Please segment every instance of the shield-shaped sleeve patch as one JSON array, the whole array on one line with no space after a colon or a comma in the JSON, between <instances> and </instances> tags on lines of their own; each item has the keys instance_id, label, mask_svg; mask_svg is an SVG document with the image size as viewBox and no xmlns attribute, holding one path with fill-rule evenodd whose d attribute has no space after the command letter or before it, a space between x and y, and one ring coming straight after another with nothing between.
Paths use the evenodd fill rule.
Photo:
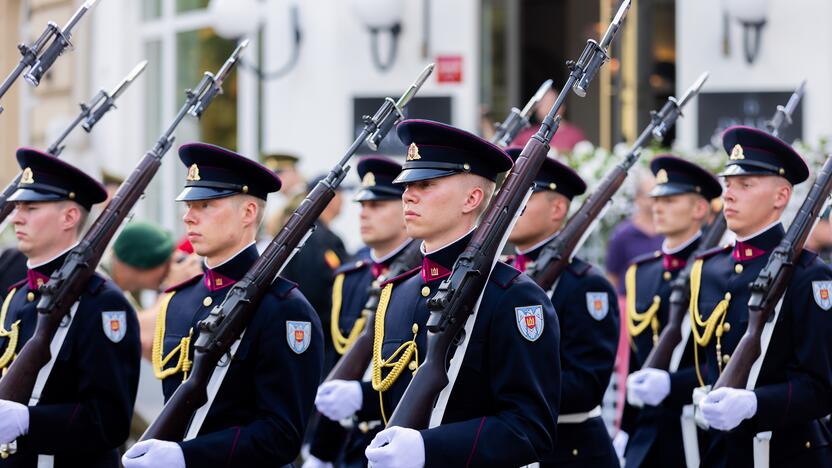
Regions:
<instances>
[{"instance_id":1,"label":"shield-shaped sleeve patch","mask_svg":"<svg viewBox=\"0 0 832 468\"><path fill-rule=\"evenodd\" d=\"M520 333L526 340L534 342L541 336L544 326L544 318L542 305L534 305L530 306L520 307L515 308L516 320L517 326Z\"/></svg>"},{"instance_id":2,"label":"shield-shaped sleeve patch","mask_svg":"<svg viewBox=\"0 0 832 468\"><path fill-rule=\"evenodd\" d=\"M832 295L832 281L813 281L812 284L814 300L819 307L824 310L829 310L832 305L832 298L829 296Z\"/></svg>"},{"instance_id":3,"label":"shield-shaped sleeve patch","mask_svg":"<svg viewBox=\"0 0 832 468\"><path fill-rule=\"evenodd\" d=\"M586 303L588 312L595 320L600 321L607 315L609 308L609 295L605 292L586 292Z\"/></svg>"},{"instance_id":4,"label":"shield-shaped sleeve patch","mask_svg":"<svg viewBox=\"0 0 832 468\"><path fill-rule=\"evenodd\" d=\"M102 326L105 336L111 341L118 344L126 335L127 328L126 319L126 311L102 311Z\"/></svg>"},{"instance_id":5,"label":"shield-shaped sleeve patch","mask_svg":"<svg viewBox=\"0 0 832 468\"><path fill-rule=\"evenodd\" d=\"M305 352L309 347L311 340L311 322L305 321L286 321L286 333L287 343L292 351L298 354Z\"/></svg>"}]
</instances>

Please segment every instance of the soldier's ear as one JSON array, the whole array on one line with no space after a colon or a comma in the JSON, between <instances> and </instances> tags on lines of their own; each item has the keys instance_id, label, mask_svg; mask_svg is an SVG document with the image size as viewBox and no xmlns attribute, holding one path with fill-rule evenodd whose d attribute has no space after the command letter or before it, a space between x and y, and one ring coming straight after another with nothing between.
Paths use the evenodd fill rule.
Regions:
<instances>
[{"instance_id":1,"label":"soldier's ear","mask_svg":"<svg viewBox=\"0 0 832 468\"><path fill-rule=\"evenodd\" d=\"M786 179L779 177L773 178L776 182L775 189L774 208L782 210L788 205L792 192L792 186Z\"/></svg>"},{"instance_id":2,"label":"soldier's ear","mask_svg":"<svg viewBox=\"0 0 832 468\"><path fill-rule=\"evenodd\" d=\"M550 213L551 221L556 222L562 221L568 216L570 202L568 198L556 192L552 192L553 199L550 205Z\"/></svg>"},{"instance_id":3,"label":"soldier's ear","mask_svg":"<svg viewBox=\"0 0 832 468\"><path fill-rule=\"evenodd\" d=\"M59 217L61 224L61 228L65 230L79 230L79 224L82 223L83 218L80 206L75 203L69 201L61 203Z\"/></svg>"}]
</instances>

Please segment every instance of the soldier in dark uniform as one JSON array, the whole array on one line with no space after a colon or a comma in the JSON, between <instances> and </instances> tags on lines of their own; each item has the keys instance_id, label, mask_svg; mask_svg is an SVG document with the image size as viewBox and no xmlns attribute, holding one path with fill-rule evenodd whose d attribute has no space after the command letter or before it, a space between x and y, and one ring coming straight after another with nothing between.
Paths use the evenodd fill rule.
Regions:
<instances>
[{"instance_id":1,"label":"soldier in dark uniform","mask_svg":"<svg viewBox=\"0 0 832 468\"><path fill-rule=\"evenodd\" d=\"M538 461L554 447L560 388L559 329L549 298L532 280L500 261L490 275L456 380L447 388L450 392L443 415L434 414L439 425L423 431L391 426L378 434L364 454L374 467L424 466L518 466ZM409 236L423 240L423 266L386 282L376 315L376 331L373 357L372 382L344 388L343 398L359 398L357 417L366 421L386 419L392 414L426 350L427 303L469 242L478 218L492 195L496 176L512 167L512 161L502 150L474 135L440 123L412 119L399 125L397 134L408 148L407 160L396 182L404 185L405 220Z\"/></svg>"},{"instance_id":2,"label":"soldier in dark uniform","mask_svg":"<svg viewBox=\"0 0 832 468\"><path fill-rule=\"evenodd\" d=\"M323 377L325 376L337 360L338 355L332 343L330 316L331 304L331 289L335 272L349 257L342 240L328 227L341 211L342 199L342 190L336 190L336 195L316 221L314 230L304 245L286 266L281 274L286 279L296 282L299 290L309 301L318 314L323 327L325 353ZM309 182L307 188L310 192L324 176L320 176ZM296 197L302 201L303 195Z\"/></svg>"},{"instance_id":3,"label":"soldier in dark uniform","mask_svg":"<svg viewBox=\"0 0 832 468\"><path fill-rule=\"evenodd\" d=\"M302 437L313 406L315 388L320 380L323 355L321 326L314 311L293 283L278 276L264 296L236 351L214 398L207 405L208 410L201 427L192 427L185 441L177 443L150 439L134 445L123 457L124 467L246 466L280 466L293 462L300 450ZM183 145L178 154L188 170L186 186L177 199L186 203L187 210L183 218L189 239L197 254L205 257L205 272L168 290L157 319L152 361L157 378L161 379L166 401L187 377L193 345L199 336L198 322L204 319L213 307L223 301L231 286L242 278L259 257L254 244L267 194L280 189L280 181L273 172L253 161L222 148L200 143Z\"/></svg>"},{"instance_id":4,"label":"soldier in dark uniform","mask_svg":"<svg viewBox=\"0 0 832 468\"><path fill-rule=\"evenodd\" d=\"M631 342L630 369L641 369L668 320L670 285L699 246L702 226L707 221L710 210L710 202L723 192L720 183L711 173L697 165L674 156L664 155L651 160L650 166L657 183L649 195L653 198L652 214L656 232L665 237L661 250L636 259L625 274L627 327ZM627 466L644 466L653 467L684 466L685 461L680 420L683 405L691 403L691 390L696 378L693 366L692 343L688 340L678 364L669 372L657 369L638 370L629 376L627 386L631 406L626 407L622 430L630 436L625 455Z\"/></svg>"},{"instance_id":5,"label":"soldier in dark uniform","mask_svg":"<svg viewBox=\"0 0 832 468\"><path fill-rule=\"evenodd\" d=\"M709 393L699 404L702 418L710 426L702 466L749 467L753 465L752 439L760 432L773 431L770 441L770 466L832 466L832 427L827 416L832 410L832 346L829 338L832 334L832 270L805 249L796 263L794 274L775 319L767 327L773 326L773 332L756 381L749 381L750 389L720 388ZM748 317L749 284L754 280L784 235L780 218L792 195L792 187L808 179L809 170L803 159L786 143L764 132L748 127L731 127L723 135L723 145L730 156L725 171L724 211L728 227L738 236L735 244L713 250L696 259L691 275L691 337L695 342L695 365L700 385L713 385L728 362L746 328Z\"/></svg>"},{"instance_id":6,"label":"soldier in dark uniform","mask_svg":"<svg viewBox=\"0 0 832 468\"><path fill-rule=\"evenodd\" d=\"M558 280L550 296L560 325L561 387L560 414L558 421L558 438L554 452L542 459L541 466L577 466L618 467L618 461L609 434L601 417L601 406L614 366L619 333L619 314L614 288L600 271L576 256ZM523 271L537 260L545 245L557 236L568 214L571 199L586 192L586 184L574 170L551 158L547 158L534 180L534 191L509 238L518 251L512 262L518 270ZM506 152L515 160L523 148L510 148Z\"/></svg>"},{"instance_id":7,"label":"soldier in dark uniform","mask_svg":"<svg viewBox=\"0 0 832 468\"><path fill-rule=\"evenodd\" d=\"M354 198L361 206L360 225L362 241L370 248L368 256L346 264L337 270L333 288L332 328L333 344L339 356L344 354L364 328L366 320L362 315L372 283L383 279L389 268L412 243L405 229L401 199L404 186L391 183L401 171L401 165L387 158L377 157L366 157L357 163L357 171L363 185ZM310 447L311 456L304 464L304 468L322 467L334 463L340 466L365 466L364 450L381 427L381 421L369 422L354 426L348 441L344 447L345 430L338 421L324 417L320 420ZM349 410L346 402L336 400L330 397L337 395L339 391L329 392L332 386L344 385L343 380L336 383L326 383L321 386L316 401L316 407L328 407L328 412L346 410L349 417L356 409Z\"/></svg>"},{"instance_id":8,"label":"soldier in dark uniform","mask_svg":"<svg viewBox=\"0 0 832 468\"><path fill-rule=\"evenodd\" d=\"M37 385L28 406L0 399L0 444L16 443L17 453L0 462L0 466L33 467L51 463L55 466L119 467L118 447L127 439L138 384L140 355L139 329L135 312L122 292L102 276L94 273L71 313L71 322L57 333L51 344L60 348L53 361L41 370L41 376L47 377L43 386ZM106 192L98 182L64 161L32 149L18 149L17 160L23 172L16 191L8 200L17 206L12 218L20 251L28 257L28 269L24 280L12 286L5 297L0 315L0 368L4 371L12 364L16 354L32 336L36 327L39 288L50 280L51 274L61 267L70 250L76 245L92 205L106 200Z\"/></svg>"}]
</instances>

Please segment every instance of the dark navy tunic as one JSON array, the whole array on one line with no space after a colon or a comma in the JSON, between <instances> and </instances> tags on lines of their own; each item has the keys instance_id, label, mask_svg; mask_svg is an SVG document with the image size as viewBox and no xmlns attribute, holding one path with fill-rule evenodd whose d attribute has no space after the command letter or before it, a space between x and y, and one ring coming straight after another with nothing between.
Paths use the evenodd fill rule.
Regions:
<instances>
[{"instance_id":1,"label":"dark navy tunic","mask_svg":"<svg viewBox=\"0 0 832 468\"><path fill-rule=\"evenodd\" d=\"M361 315L369 297L369 293L372 283L387 272L391 264L399 258L401 253L407 249L413 241L409 240L385 258L374 261L368 250L358 259L340 267L335 273L336 277L335 285L341 283L341 287L333 289L333 304L341 304L337 312L340 333L344 337L348 337L357 320ZM383 427L379 425L370 430L366 424L354 426L352 432L345 429L340 423L321 416L317 424L310 446L310 454L321 460L335 462L340 466L366 466L364 451L374 437ZM333 306L333 315L330 319L334 322L336 312Z\"/></svg>"},{"instance_id":2,"label":"dark navy tunic","mask_svg":"<svg viewBox=\"0 0 832 468\"><path fill-rule=\"evenodd\" d=\"M323 340L320 323L315 312L293 283L278 277L264 296L240 343L217 395L196 438L180 443L188 466L281 466L292 462L298 455L307 421L312 412L315 392L322 374ZM168 355L192 329L191 353L198 334L197 323L206 317L214 305L221 303L233 283L242 278L259 256L253 244L226 262L168 291L174 292L166 309L163 355ZM162 381L165 400L169 399L184 378L181 371Z\"/></svg>"},{"instance_id":3,"label":"dark navy tunic","mask_svg":"<svg viewBox=\"0 0 832 468\"><path fill-rule=\"evenodd\" d=\"M561 391L560 415L586 413L601 405L613 371L619 336L619 311L614 288L599 271L579 258L574 258L559 278L551 297L560 327ZM601 417L595 416L578 423L558 423L558 437L554 452L545 457L540 466L579 466L618 467L618 461L609 434ZM524 271L535 261L543 250L544 244L513 258L515 267Z\"/></svg>"},{"instance_id":4,"label":"dark navy tunic","mask_svg":"<svg viewBox=\"0 0 832 468\"><path fill-rule=\"evenodd\" d=\"M36 467L38 454L54 455L54 467L120 467L118 449L128 437L139 378L140 354L139 328L136 314L121 291L111 282L95 273L80 298L75 315L37 405L29 408L29 433L18 439L18 453L0 462L3 467ZM47 283L50 275L61 266L66 258L66 254L28 272L27 279L13 285L6 299L8 306L3 328L10 331L14 323L19 321L18 352L35 332L37 316L36 306L41 296L37 291L38 285ZM0 338L0 354L7 349L8 338Z\"/></svg>"},{"instance_id":5,"label":"dark navy tunic","mask_svg":"<svg viewBox=\"0 0 832 468\"><path fill-rule=\"evenodd\" d=\"M691 387L695 385L696 377L693 365L693 341L689 339L676 372L670 373L671 380L670 393L659 406L646 405L640 409L626 405L621 428L630 435L625 455L628 466L660 467L673 466L684 466L685 462L680 419L682 406L691 403ZM699 234L695 239L680 250L671 254L659 251L642 256L635 260L631 268L635 268L635 291L627 290L628 297L635 296L635 312L642 314L649 309L657 296L659 300L656 316L658 327L655 336L656 340L668 321L671 284L699 246ZM651 325L645 324L646 328L635 336L631 335L630 372L634 372L642 368L654 345L654 333ZM628 316L631 327L640 324Z\"/></svg>"},{"instance_id":6,"label":"dark navy tunic","mask_svg":"<svg viewBox=\"0 0 832 468\"><path fill-rule=\"evenodd\" d=\"M425 447L426 466L519 466L537 461L554 449L560 390L559 326L550 301L544 292L527 277L508 265L498 262L489 278L464 359L440 426L421 431ZM427 255L421 268L390 282L394 285L384 319L381 358L388 359L402 344L414 339L414 324L419 328L414 340L420 357L426 352L426 322L429 314L426 302L434 293L470 240L469 235L437 251ZM385 418L391 415L412 377L416 359L411 359L404 371L388 390L381 393ZM381 418L380 395L369 383L363 383L364 401L358 416L367 421ZM377 324L382 315L381 307L376 315ZM382 376L387 377L389 368L384 368Z\"/></svg>"},{"instance_id":7,"label":"dark navy tunic","mask_svg":"<svg viewBox=\"0 0 832 468\"><path fill-rule=\"evenodd\" d=\"M334 349L330 332L331 300L331 288L335 270L349 257L341 239L320 220L315 222L315 229L304 245L284 268L281 274L284 278L297 283L297 288L308 301L317 313L323 329L325 356L323 377L327 374L337 360L338 356Z\"/></svg>"},{"instance_id":8,"label":"dark navy tunic","mask_svg":"<svg viewBox=\"0 0 832 468\"><path fill-rule=\"evenodd\" d=\"M757 399L757 414L730 432L708 430L708 443L702 462L703 466L753 467L752 439L757 432L773 431L771 442L771 466L832 466L830 451L832 432L827 416L832 410L832 320L832 302L828 299L832 290L832 270L816 258L815 254L804 250L799 259L794 275L786 292L767 353L754 389ZM696 301L703 320L707 320L718 303L730 293L729 305L724 323L719 363L716 348L717 340L714 336L706 347L699 347L699 364L705 384L714 384L747 327L747 305L750 294L748 286L757 276L784 235L783 227L779 223L764 232L731 248L716 249L702 256L701 290L696 294L692 287L692 301Z\"/></svg>"}]
</instances>

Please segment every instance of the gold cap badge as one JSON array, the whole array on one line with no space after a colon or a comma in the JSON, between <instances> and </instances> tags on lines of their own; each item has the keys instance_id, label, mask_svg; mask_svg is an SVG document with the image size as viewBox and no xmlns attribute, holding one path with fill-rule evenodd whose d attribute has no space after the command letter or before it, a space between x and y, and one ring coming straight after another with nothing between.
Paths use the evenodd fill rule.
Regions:
<instances>
[{"instance_id":1,"label":"gold cap badge","mask_svg":"<svg viewBox=\"0 0 832 468\"><path fill-rule=\"evenodd\" d=\"M661 169L657 172L656 177L656 183L659 184L664 184L668 183L669 180L667 171L665 169Z\"/></svg>"},{"instance_id":2,"label":"gold cap badge","mask_svg":"<svg viewBox=\"0 0 832 468\"><path fill-rule=\"evenodd\" d=\"M371 172L367 172L364 176L362 180L362 186L367 187L371 187L376 185L375 175Z\"/></svg>"},{"instance_id":3,"label":"gold cap badge","mask_svg":"<svg viewBox=\"0 0 832 468\"><path fill-rule=\"evenodd\" d=\"M406 157L406 161L410 161L422 159L419 153L418 148L415 144L416 143L411 143L408 148L407 156Z\"/></svg>"},{"instance_id":4,"label":"gold cap badge","mask_svg":"<svg viewBox=\"0 0 832 468\"><path fill-rule=\"evenodd\" d=\"M18 183L23 184L30 184L34 183L33 172L29 167L26 167L23 171L21 175L20 182Z\"/></svg>"},{"instance_id":5,"label":"gold cap badge","mask_svg":"<svg viewBox=\"0 0 832 468\"><path fill-rule=\"evenodd\" d=\"M186 179L186 180L191 181L197 181L201 180L198 167L196 164L192 164L189 169Z\"/></svg>"},{"instance_id":6,"label":"gold cap badge","mask_svg":"<svg viewBox=\"0 0 832 468\"><path fill-rule=\"evenodd\" d=\"M736 144L733 148L729 158L731 160L741 160L745 159L742 147L738 144Z\"/></svg>"}]
</instances>

